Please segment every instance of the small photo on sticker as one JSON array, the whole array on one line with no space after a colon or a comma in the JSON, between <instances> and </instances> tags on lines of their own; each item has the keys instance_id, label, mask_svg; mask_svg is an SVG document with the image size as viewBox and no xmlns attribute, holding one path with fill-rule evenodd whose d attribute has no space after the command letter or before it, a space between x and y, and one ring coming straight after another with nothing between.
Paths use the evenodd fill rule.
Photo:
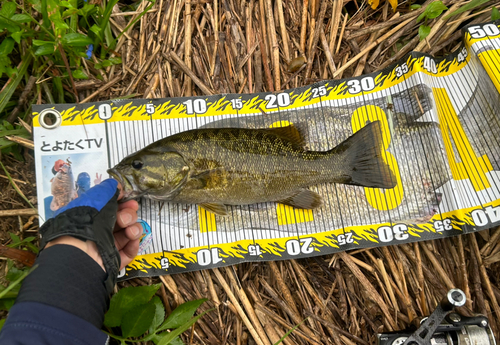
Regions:
<instances>
[{"instance_id":1,"label":"small photo on sticker","mask_svg":"<svg viewBox=\"0 0 500 345\"><path fill-rule=\"evenodd\" d=\"M43 200L45 221L53 217L55 212L86 191L95 185L101 183L103 174L106 168L106 165L101 166L101 161L105 163L106 156L102 153L83 153L67 154L57 155L48 155L41 158L42 162L43 190Z\"/></svg>"}]
</instances>

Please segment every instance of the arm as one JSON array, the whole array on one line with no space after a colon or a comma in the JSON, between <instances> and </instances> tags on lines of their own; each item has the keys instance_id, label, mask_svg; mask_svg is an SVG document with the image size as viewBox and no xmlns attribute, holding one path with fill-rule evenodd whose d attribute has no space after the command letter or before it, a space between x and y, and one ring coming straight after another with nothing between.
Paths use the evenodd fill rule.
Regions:
<instances>
[{"instance_id":1,"label":"arm","mask_svg":"<svg viewBox=\"0 0 500 345\"><path fill-rule=\"evenodd\" d=\"M44 235L41 241L41 251L36 262L37 267L24 281L15 305L11 309L7 320L0 334L0 344L106 344L107 336L99 330L109 303L109 295L115 284L118 271L129 263L137 254L142 228L137 222L138 202L131 201L118 205L117 201L120 197L119 189L115 180L108 180L92 189L57 212L55 218L46 222L39 231Z\"/></svg>"}]
</instances>

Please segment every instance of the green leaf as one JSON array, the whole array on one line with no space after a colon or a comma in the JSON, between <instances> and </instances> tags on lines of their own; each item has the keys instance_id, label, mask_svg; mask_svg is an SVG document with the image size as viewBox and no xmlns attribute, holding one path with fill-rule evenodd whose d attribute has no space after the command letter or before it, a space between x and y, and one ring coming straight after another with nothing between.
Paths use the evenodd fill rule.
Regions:
<instances>
[{"instance_id":1,"label":"green leaf","mask_svg":"<svg viewBox=\"0 0 500 345\"><path fill-rule=\"evenodd\" d=\"M109 19L112 13L112 10L115 5L120 1L118 0L112 0L108 1L104 10L100 24L99 26L103 31L105 28L109 23Z\"/></svg>"},{"instance_id":2,"label":"green leaf","mask_svg":"<svg viewBox=\"0 0 500 345\"><path fill-rule=\"evenodd\" d=\"M40 253L39 252L39 248L35 246L35 245L31 243L28 243L26 244L28 248L36 254Z\"/></svg>"},{"instance_id":3,"label":"green leaf","mask_svg":"<svg viewBox=\"0 0 500 345\"><path fill-rule=\"evenodd\" d=\"M89 78L87 74L81 69L77 69L72 71L72 76L76 79L87 79Z\"/></svg>"},{"instance_id":4,"label":"green leaf","mask_svg":"<svg viewBox=\"0 0 500 345\"><path fill-rule=\"evenodd\" d=\"M69 29L69 27L63 20L59 18L60 19L52 19L52 21L54 24L56 29L62 30Z\"/></svg>"},{"instance_id":5,"label":"green leaf","mask_svg":"<svg viewBox=\"0 0 500 345\"><path fill-rule=\"evenodd\" d=\"M424 19L425 17L425 12L424 12L420 14L417 18L416 22L418 23Z\"/></svg>"},{"instance_id":6,"label":"green leaf","mask_svg":"<svg viewBox=\"0 0 500 345\"><path fill-rule=\"evenodd\" d=\"M78 9L74 8L70 8L72 9L69 9L63 12L62 16L65 17L65 18L78 13Z\"/></svg>"},{"instance_id":7,"label":"green leaf","mask_svg":"<svg viewBox=\"0 0 500 345\"><path fill-rule=\"evenodd\" d=\"M165 335L158 344L159 345L165 345L169 344L177 337L192 326L194 323L208 312L214 309L210 309L197 316L193 318L176 329L169 333L161 333Z\"/></svg>"},{"instance_id":8,"label":"green leaf","mask_svg":"<svg viewBox=\"0 0 500 345\"><path fill-rule=\"evenodd\" d=\"M187 302L177 307L168 317L165 321L158 329L159 331L163 330L176 328L181 326L187 322L194 314L199 306L207 300L206 297L205 299L201 299Z\"/></svg>"},{"instance_id":9,"label":"green leaf","mask_svg":"<svg viewBox=\"0 0 500 345\"><path fill-rule=\"evenodd\" d=\"M14 24L16 23L10 20L0 16L0 32L4 30L5 29L10 32L16 32L20 30L20 27Z\"/></svg>"},{"instance_id":10,"label":"green leaf","mask_svg":"<svg viewBox=\"0 0 500 345\"><path fill-rule=\"evenodd\" d=\"M148 339L154 342L154 344L158 344L161 340L161 339L167 335L169 334L167 333L162 333L162 335L157 335L155 334L150 337L148 335ZM168 343L171 345L185 345L178 335L173 340Z\"/></svg>"},{"instance_id":11,"label":"green leaf","mask_svg":"<svg viewBox=\"0 0 500 345\"><path fill-rule=\"evenodd\" d=\"M473 0L471 1L453 12L447 15L444 19L447 19L451 17L459 14L473 9L489 1L490 0Z\"/></svg>"},{"instance_id":12,"label":"green leaf","mask_svg":"<svg viewBox=\"0 0 500 345\"><path fill-rule=\"evenodd\" d=\"M425 25L421 25L419 28L419 33L420 41L424 40L429 34L431 30L431 28L429 26Z\"/></svg>"},{"instance_id":13,"label":"green leaf","mask_svg":"<svg viewBox=\"0 0 500 345\"><path fill-rule=\"evenodd\" d=\"M94 4L85 3L85 5L79 10L79 14L82 16L86 17L89 13L90 11L94 10L95 6Z\"/></svg>"},{"instance_id":14,"label":"green leaf","mask_svg":"<svg viewBox=\"0 0 500 345\"><path fill-rule=\"evenodd\" d=\"M5 120L3 120L3 127L8 130L14 130L14 126L12 124Z\"/></svg>"},{"instance_id":15,"label":"green leaf","mask_svg":"<svg viewBox=\"0 0 500 345\"><path fill-rule=\"evenodd\" d=\"M425 9L423 13L419 15L417 19L417 23L424 19L433 19L439 16L443 11L449 9L440 1L435 1L428 5Z\"/></svg>"},{"instance_id":16,"label":"green leaf","mask_svg":"<svg viewBox=\"0 0 500 345\"><path fill-rule=\"evenodd\" d=\"M435 1L427 6L427 7L424 11L425 14L428 19L433 19L439 16L444 11L448 9L441 1Z\"/></svg>"},{"instance_id":17,"label":"green leaf","mask_svg":"<svg viewBox=\"0 0 500 345\"><path fill-rule=\"evenodd\" d=\"M10 19L14 14L17 8L16 4L13 2L4 2L1 9L0 10L0 15L1 15Z\"/></svg>"},{"instance_id":18,"label":"green leaf","mask_svg":"<svg viewBox=\"0 0 500 345\"><path fill-rule=\"evenodd\" d=\"M493 7L492 10L491 16L491 20L494 21L500 19L500 11L495 7Z\"/></svg>"},{"instance_id":19,"label":"green leaf","mask_svg":"<svg viewBox=\"0 0 500 345\"><path fill-rule=\"evenodd\" d=\"M150 303L144 305L140 305L130 308L123 316L121 324L122 331L123 337L137 337L145 333L151 325L153 321L155 314L155 309L156 307L153 301L148 302Z\"/></svg>"},{"instance_id":20,"label":"green leaf","mask_svg":"<svg viewBox=\"0 0 500 345\"><path fill-rule=\"evenodd\" d=\"M416 10L421 8L421 5L419 4L414 4L410 6L410 10Z\"/></svg>"},{"instance_id":21,"label":"green leaf","mask_svg":"<svg viewBox=\"0 0 500 345\"><path fill-rule=\"evenodd\" d=\"M113 65L113 63L109 60L104 60L101 62L101 66L104 67L109 67Z\"/></svg>"},{"instance_id":22,"label":"green leaf","mask_svg":"<svg viewBox=\"0 0 500 345\"><path fill-rule=\"evenodd\" d=\"M185 345L182 340L181 340L179 336L175 337L172 341L171 340L169 344L172 345Z\"/></svg>"},{"instance_id":23,"label":"green leaf","mask_svg":"<svg viewBox=\"0 0 500 345\"><path fill-rule=\"evenodd\" d=\"M6 105L9 101L20 82L24 77L27 70L31 63L32 59L32 55L28 53L23 57L21 61L22 61L17 74L8 85L8 86L3 89L0 93L0 113L3 111Z\"/></svg>"},{"instance_id":24,"label":"green leaf","mask_svg":"<svg viewBox=\"0 0 500 345\"><path fill-rule=\"evenodd\" d=\"M42 11L41 6L42 8L41 4L41 0L28 0L28 1L33 7L37 12L41 13Z\"/></svg>"},{"instance_id":25,"label":"green leaf","mask_svg":"<svg viewBox=\"0 0 500 345\"><path fill-rule=\"evenodd\" d=\"M20 23L27 23L32 21L32 17L26 14L14 14L10 19L15 22Z\"/></svg>"},{"instance_id":26,"label":"green leaf","mask_svg":"<svg viewBox=\"0 0 500 345\"><path fill-rule=\"evenodd\" d=\"M139 305L146 304L156 292L160 288L161 284L157 284L149 286L129 287L121 289L118 293L113 296L110 302L110 307L108 311L105 315L104 324L108 327L116 327L120 325L124 314L131 308Z\"/></svg>"},{"instance_id":27,"label":"green leaf","mask_svg":"<svg viewBox=\"0 0 500 345\"><path fill-rule=\"evenodd\" d=\"M153 335L148 336L148 341L152 341L154 344L158 344L161 339L161 336L155 334L151 334Z\"/></svg>"},{"instance_id":28,"label":"green leaf","mask_svg":"<svg viewBox=\"0 0 500 345\"><path fill-rule=\"evenodd\" d=\"M2 150L2 153L12 155L17 161L22 162L24 161L24 157L23 156L20 152L20 146L16 144L17 145L13 145L6 150ZM7 151L9 152L6 152Z\"/></svg>"},{"instance_id":29,"label":"green leaf","mask_svg":"<svg viewBox=\"0 0 500 345\"><path fill-rule=\"evenodd\" d=\"M12 33L11 36L18 44L20 44L21 38L23 32L21 31L17 31L19 32Z\"/></svg>"},{"instance_id":30,"label":"green leaf","mask_svg":"<svg viewBox=\"0 0 500 345\"><path fill-rule=\"evenodd\" d=\"M50 21L48 15L48 0L41 0L41 10L43 21L42 25L46 28L48 29L50 26Z\"/></svg>"},{"instance_id":31,"label":"green leaf","mask_svg":"<svg viewBox=\"0 0 500 345\"><path fill-rule=\"evenodd\" d=\"M34 46L42 46L47 44L51 44L55 46L55 42L53 41L46 41L34 39L32 42Z\"/></svg>"},{"instance_id":32,"label":"green leaf","mask_svg":"<svg viewBox=\"0 0 500 345\"><path fill-rule=\"evenodd\" d=\"M94 25L91 26L89 30L96 34L98 36L99 36L101 32L101 28L94 24Z\"/></svg>"},{"instance_id":33,"label":"green leaf","mask_svg":"<svg viewBox=\"0 0 500 345\"><path fill-rule=\"evenodd\" d=\"M23 270L19 269L18 269L14 266L10 268L9 269L5 277L9 282L13 282L19 279L28 269Z\"/></svg>"},{"instance_id":34,"label":"green leaf","mask_svg":"<svg viewBox=\"0 0 500 345\"><path fill-rule=\"evenodd\" d=\"M61 1L59 2L60 6L70 9L74 8L69 1Z\"/></svg>"},{"instance_id":35,"label":"green leaf","mask_svg":"<svg viewBox=\"0 0 500 345\"><path fill-rule=\"evenodd\" d=\"M149 329L149 334L151 334L155 332L158 327L162 324L165 318L165 309L163 304L158 296L154 296L152 300L155 306L155 313L152 324L151 325Z\"/></svg>"},{"instance_id":36,"label":"green leaf","mask_svg":"<svg viewBox=\"0 0 500 345\"><path fill-rule=\"evenodd\" d=\"M24 274L15 281L10 283L8 287L1 292L0 293L0 298L2 298L7 295L7 293L15 288L25 277L35 269L36 269L37 266L33 266L32 268L23 273Z\"/></svg>"},{"instance_id":37,"label":"green leaf","mask_svg":"<svg viewBox=\"0 0 500 345\"><path fill-rule=\"evenodd\" d=\"M9 234L11 238L15 245L16 244L21 242L21 239L15 234L10 232ZM12 128L6 128L10 130Z\"/></svg>"},{"instance_id":38,"label":"green leaf","mask_svg":"<svg viewBox=\"0 0 500 345\"><path fill-rule=\"evenodd\" d=\"M14 243L8 245L8 247L14 248L18 247L22 245L25 245L31 242L37 238L35 237L28 237L21 241L20 239L19 241L19 237L15 236L17 237L17 240L14 240ZM12 233L11 237L13 235Z\"/></svg>"},{"instance_id":39,"label":"green leaf","mask_svg":"<svg viewBox=\"0 0 500 345\"><path fill-rule=\"evenodd\" d=\"M303 320L298 324L296 325L285 334L279 341L272 345L278 345L283 342L285 338L286 338L295 330L303 323L307 320L307 318Z\"/></svg>"},{"instance_id":40,"label":"green leaf","mask_svg":"<svg viewBox=\"0 0 500 345\"><path fill-rule=\"evenodd\" d=\"M122 63L122 59L119 57L110 57L109 60L112 64L120 64Z\"/></svg>"},{"instance_id":41,"label":"green leaf","mask_svg":"<svg viewBox=\"0 0 500 345\"><path fill-rule=\"evenodd\" d=\"M82 46L86 46L93 43L93 42L88 36L78 33L68 33L62 37L61 41L63 45L80 47Z\"/></svg>"},{"instance_id":42,"label":"green leaf","mask_svg":"<svg viewBox=\"0 0 500 345\"><path fill-rule=\"evenodd\" d=\"M15 297L9 298L5 297L1 299L0 300L0 309L3 310L10 310L10 309L15 303L16 298L18 294L16 292Z\"/></svg>"},{"instance_id":43,"label":"green leaf","mask_svg":"<svg viewBox=\"0 0 500 345\"><path fill-rule=\"evenodd\" d=\"M5 324L6 319L1 319L0 322L0 332L1 330L2 329L4 324Z\"/></svg>"},{"instance_id":44,"label":"green leaf","mask_svg":"<svg viewBox=\"0 0 500 345\"><path fill-rule=\"evenodd\" d=\"M6 56L10 54L12 51L15 45L15 44L14 40L8 37L4 39L3 40L0 44L0 57Z\"/></svg>"},{"instance_id":45,"label":"green leaf","mask_svg":"<svg viewBox=\"0 0 500 345\"><path fill-rule=\"evenodd\" d=\"M45 44L47 45L43 45L38 48L37 49L34 54L37 56L49 55L55 52L55 46L51 44Z\"/></svg>"}]
</instances>

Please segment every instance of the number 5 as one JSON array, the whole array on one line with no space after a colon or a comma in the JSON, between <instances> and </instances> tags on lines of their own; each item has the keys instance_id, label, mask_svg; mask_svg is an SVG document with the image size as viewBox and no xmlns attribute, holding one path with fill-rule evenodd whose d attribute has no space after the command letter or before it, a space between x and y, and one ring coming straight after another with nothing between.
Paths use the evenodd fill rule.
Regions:
<instances>
[{"instance_id":1,"label":"number 5","mask_svg":"<svg viewBox=\"0 0 500 345\"><path fill-rule=\"evenodd\" d=\"M155 110L155 108L153 104L149 103L147 104L146 105L146 112L150 115L154 114Z\"/></svg>"}]
</instances>

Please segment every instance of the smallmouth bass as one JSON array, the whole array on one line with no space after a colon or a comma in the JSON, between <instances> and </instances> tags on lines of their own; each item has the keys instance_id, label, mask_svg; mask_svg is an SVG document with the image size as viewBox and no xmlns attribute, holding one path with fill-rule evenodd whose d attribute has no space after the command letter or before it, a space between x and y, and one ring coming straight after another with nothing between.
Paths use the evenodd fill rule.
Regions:
<instances>
[{"instance_id":1,"label":"smallmouth bass","mask_svg":"<svg viewBox=\"0 0 500 345\"><path fill-rule=\"evenodd\" d=\"M196 204L218 215L227 215L226 205L245 205L266 202L276 202L302 209L314 209L322 205L322 197L306 188L310 186L325 183L338 183L365 187L391 189L395 187L396 179L390 168L383 160L382 135L380 121L371 122L330 151L309 151L304 149L304 142L299 130L292 125L285 127L261 129L235 128L202 128L179 133L160 140L125 158L108 173L122 183L125 200L142 197L154 200L188 204Z\"/></svg>"},{"instance_id":2,"label":"smallmouth bass","mask_svg":"<svg viewBox=\"0 0 500 345\"><path fill-rule=\"evenodd\" d=\"M50 207L53 212L64 206L77 197L75 186L74 178L71 166L65 162L62 166L58 167L57 172L55 176L51 181L51 191L53 198Z\"/></svg>"}]
</instances>

